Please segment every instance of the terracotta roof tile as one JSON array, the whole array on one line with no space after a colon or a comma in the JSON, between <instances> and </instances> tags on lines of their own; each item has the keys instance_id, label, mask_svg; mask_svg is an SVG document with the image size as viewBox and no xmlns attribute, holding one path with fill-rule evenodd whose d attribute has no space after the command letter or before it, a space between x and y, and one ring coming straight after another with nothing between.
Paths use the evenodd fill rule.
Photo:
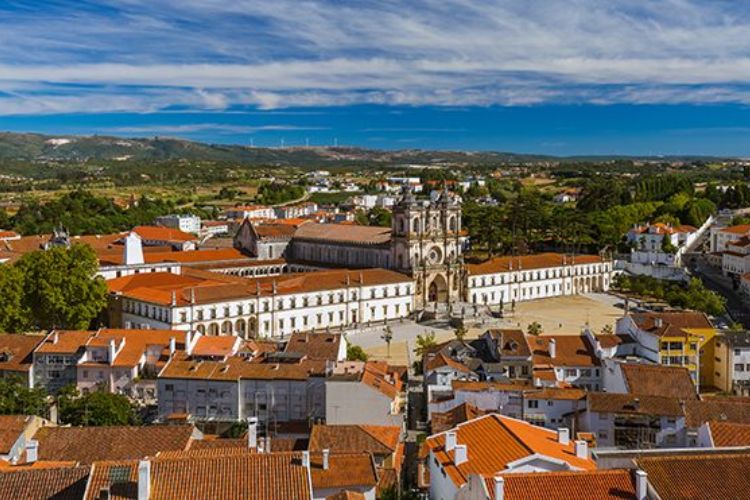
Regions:
<instances>
[{"instance_id":1,"label":"terracotta roof tile","mask_svg":"<svg viewBox=\"0 0 750 500\"><path fill-rule=\"evenodd\" d=\"M671 335L680 336L679 330L688 329L712 329L713 327L708 318L704 313L693 311L671 311L667 312L658 312L638 313L630 314L636 325L642 330L651 332L659 336ZM661 327L657 326L658 324L657 320L661 320Z\"/></svg>"},{"instance_id":2,"label":"terracotta roof tile","mask_svg":"<svg viewBox=\"0 0 750 500\"><path fill-rule=\"evenodd\" d=\"M289 339L285 347L284 352L304 354L303 355L310 359L316 359L336 361L338 358L339 350L344 337L340 334L326 333L293 333Z\"/></svg>"},{"instance_id":3,"label":"terracotta roof tile","mask_svg":"<svg viewBox=\"0 0 750 500\"><path fill-rule=\"evenodd\" d=\"M0 498L9 499L39 499L80 500L84 495L89 475L89 467L80 466L71 468L45 468L4 471L0 471Z\"/></svg>"},{"instance_id":4,"label":"terracotta roof tile","mask_svg":"<svg viewBox=\"0 0 750 500\"><path fill-rule=\"evenodd\" d=\"M154 456L157 452L171 450L183 450L188 448L195 427L187 425L155 425L142 427L128 426L98 427L43 427L36 432L34 439L39 440L39 460L75 461L86 465L101 460L139 459L148 456Z\"/></svg>"},{"instance_id":5,"label":"terracotta roof tile","mask_svg":"<svg viewBox=\"0 0 750 500\"><path fill-rule=\"evenodd\" d=\"M547 387L540 390L529 391L524 393L524 399L559 400L578 400L585 399L586 395L586 391L578 388L569 388Z\"/></svg>"},{"instance_id":6,"label":"terracotta roof tile","mask_svg":"<svg viewBox=\"0 0 750 500\"><path fill-rule=\"evenodd\" d=\"M508 382L490 381L468 381L454 380L452 383L452 389L455 391L481 392L486 391L517 391L519 392L533 388L533 385L527 381L512 381Z\"/></svg>"},{"instance_id":7,"label":"terracotta roof tile","mask_svg":"<svg viewBox=\"0 0 750 500\"><path fill-rule=\"evenodd\" d=\"M574 366L591 367L600 366L600 362L596 355L593 347L585 336L579 335L548 335L538 336L528 335L527 339L533 354L533 362L535 367L567 367ZM555 357L551 358L549 349L550 341L555 339Z\"/></svg>"},{"instance_id":8,"label":"terracotta roof tile","mask_svg":"<svg viewBox=\"0 0 750 500\"><path fill-rule=\"evenodd\" d=\"M545 500L603 500L607 499L616 500L636 499L634 478L629 470L613 470L544 472L504 474L504 486L505 500L530 500L534 495L530 492L539 492ZM494 478L485 478L485 483L491 499L495 500L494 491Z\"/></svg>"},{"instance_id":9,"label":"terracotta roof tile","mask_svg":"<svg viewBox=\"0 0 750 500\"><path fill-rule=\"evenodd\" d=\"M471 369L459 362L454 360L441 352L431 358L426 362L425 369L425 373L427 373L442 367L448 367L461 372L468 373L473 373Z\"/></svg>"},{"instance_id":10,"label":"terracotta roof tile","mask_svg":"<svg viewBox=\"0 0 750 500\"><path fill-rule=\"evenodd\" d=\"M714 447L741 447L750 446L750 424L744 424L718 421L708 422L709 428Z\"/></svg>"},{"instance_id":11,"label":"terracotta roof tile","mask_svg":"<svg viewBox=\"0 0 750 500\"><path fill-rule=\"evenodd\" d=\"M589 411L601 413L610 413L633 414L665 416L680 416L684 413L679 400L675 398L656 396L590 392L587 397Z\"/></svg>"},{"instance_id":12,"label":"terracotta roof tile","mask_svg":"<svg viewBox=\"0 0 750 500\"><path fill-rule=\"evenodd\" d=\"M145 240L163 241L178 242L185 242L197 240L196 236L176 229L158 226L142 226L136 226L131 230Z\"/></svg>"},{"instance_id":13,"label":"terracotta roof tile","mask_svg":"<svg viewBox=\"0 0 750 500\"><path fill-rule=\"evenodd\" d=\"M28 372L31 367L33 362L32 355L33 351L44 339L44 335L6 334L0 334L0 354L4 355L0 362L0 371L17 372Z\"/></svg>"},{"instance_id":14,"label":"terracotta roof tile","mask_svg":"<svg viewBox=\"0 0 750 500\"><path fill-rule=\"evenodd\" d=\"M396 426L337 425L314 425L311 432L309 446L310 451L321 451L328 448L332 453L368 452L377 455L389 455L395 452L398 446L402 430Z\"/></svg>"},{"instance_id":15,"label":"terracotta roof tile","mask_svg":"<svg viewBox=\"0 0 750 500\"><path fill-rule=\"evenodd\" d=\"M750 233L750 225L736 225L720 229L720 232L735 234L740 234L742 235Z\"/></svg>"},{"instance_id":16,"label":"terracotta roof tile","mask_svg":"<svg viewBox=\"0 0 750 500\"><path fill-rule=\"evenodd\" d=\"M467 445L468 453L468 460L460 465L454 465L454 451L445 451L445 433L432 435L426 440L426 444L453 482L459 487L466 482L470 474L479 474L483 476L491 476L507 468L507 464L534 454L539 454L567 462L574 467L586 470L596 469L596 465L592 460L578 458L575 453L573 441L566 445L561 445L557 440L557 432L535 426L523 421L495 414L490 414L459 425L455 429L457 436L457 443Z\"/></svg>"},{"instance_id":17,"label":"terracotta roof tile","mask_svg":"<svg viewBox=\"0 0 750 500\"><path fill-rule=\"evenodd\" d=\"M187 379L234 380L245 379L274 380L307 380L311 370L306 364L270 364L250 362L236 356L231 356L224 360L217 361L207 360L195 360L186 354L178 352L171 359L161 372L158 378Z\"/></svg>"},{"instance_id":18,"label":"terracotta roof tile","mask_svg":"<svg viewBox=\"0 0 750 500\"><path fill-rule=\"evenodd\" d=\"M310 485L306 470L301 464L300 454L280 453L261 454L249 453L197 458L158 458L151 460L151 500L182 498L209 498L218 500L244 498L276 500L298 499L303 500L310 499ZM109 488L110 499L137 499L138 460L120 462L97 462L93 468L86 499L95 500L103 488ZM112 470L116 468L124 470L127 480L112 483Z\"/></svg>"},{"instance_id":19,"label":"terracotta roof tile","mask_svg":"<svg viewBox=\"0 0 750 500\"><path fill-rule=\"evenodd\" d=\"M671 397L685 399L699 399L688 368L683 367L624 363L620 365L630 394Z\"/></svg>"},{"instance_id":20,"label":"terracotta roof tile","mask_svg":"<svg viewBox=\"0 0 750 500\"><path fill-rule=\"evenodd\" d=\"M486 413L470 403L463 403L445 412L433 412L431 416L431 429L433 433L443 432L457 426L457 425L481 416Z\"/></svg>"},{"instance_id":21,"label":"terracotta roof tile","mask_svg":"<svg viewBox=\"0 0 750 500\"><path fill-rule=\"evenodd\" d=\"M60 330L53 330L37 348L37 352L48 354L73 354L84 348L87 342L95 335L96 331L82 331Z\"/></svg>"},{"instance_id":22,"label":"terracotta roof tile","mask_svg":"<svg viewBox=\"0 0 750 500\"><path fill-rule=\"evenodd\" d=\"M543 253L541 254L512 257L508 256L495 258L479 264L471 264L467 265L467 270L470 275L475 275L492 274L506 272L513 270L529 270L556 267L561 267L564 265L576 265L600 263L604 261L600 256L592 255L586 255L566 256L562 254L552 253Z\"/></svg>"},{"instance_id":23,"label":"terracotta roof tile","mask_svg":"<svg viewBox=\"0 0 750 500\"><path fill-rule=\"evenodd\" d=\"M375 487L378 482L377 471L372 456L368 453L357 453L329 454L329 466L326 471L323 467L323 458L322 453L311 453L310 462L310 475L314 489L344 489L356 487Z\"/></svg>"},{"instance_id":24,"label":"terracotta roof tile","mask_svg":"<svg viewBox=\"0 0 750 500\"><path fill-rule=\"evenodd\" d=\"M662 500L704 499L708 500L746 497L750 487L750 454L729 454L709 455L700 455L636 458L637 465L648 474L648 481Z\"/></svg>"},{"instance_id":25,"label":"terracotta roof tile","mask_svg":"<svg viewBox=\"0 0 750 500\"><path fill-rule=\"evenodd\" d=\"M353 491L345 490L332 495L327 496L325 500L365 500L365 495L359 492Z\"/></svg>"},{"instance_id":26,"label":"terracotta roof tile","mask_svg":"<svg viewBox=\"0 0 750 500\"><path fill-rule=\"evenodd\" d=\"M235 353L239 345L240 341L239 337L229 336L201 336L196 343L192 351L193 356L225 357Z\"/></svg>"},{"instance_id":27,"label":"terracotta roof tile","mask_svg":"<svg viewBox=\"0 0 750 500\"><path fill-rule=\"evenodd\" d=\"M0 415L0 454L8 454L11 450L13 446L25 429L28 423L33 417L22 415Z\"/></svg>"},{"instance_id":28,"label":"terracotta roof tile","mask_svg":"<svg viewBox=\"0 0 750 500\"><path fill-rule=\"evenodd\" d=\"M686 421L688 427L693 428L699 427L705 422L718 420L722 421L738 423L750 423L750 398L731 397L729 398L714 398L698 401L684 401Z\"/></svg>"},{"instance_id":29,"label":"terracotta roof tile","mask_svg":"<svg viewBox=\"0 0 750 500\"><path fill-rule=\"evenodd\" d=\"M497 340L501 339L500 352L501 356L524 357L529 357L531 353L525 333L519 329L491 329L485 332Z\"/></svg>"}]
</instances>

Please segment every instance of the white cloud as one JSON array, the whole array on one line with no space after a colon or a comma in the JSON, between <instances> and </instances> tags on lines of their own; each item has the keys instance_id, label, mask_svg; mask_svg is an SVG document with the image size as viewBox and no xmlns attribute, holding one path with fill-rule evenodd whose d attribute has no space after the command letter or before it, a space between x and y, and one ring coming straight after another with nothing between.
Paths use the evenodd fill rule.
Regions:
<instances>
[{"instance_id":1,"label":"white cloud","mask_svg":"<svg viewBox=\"0 0 750 500\"><path fill-rule=\"evenodd\" d=\"M607 2L596 0L434 0L347 2L305 0L234 0L109 0L103 10L86 3L27 13L0 9L0 113L30 113L121 111L147 112L176 106L217 111L237 105L251 105L266 109L354 104L463 105L533 105L543 103L689 103L748 102L750 90L750 3L695 0L614 0Z\"/></svg>"}]
</instances>

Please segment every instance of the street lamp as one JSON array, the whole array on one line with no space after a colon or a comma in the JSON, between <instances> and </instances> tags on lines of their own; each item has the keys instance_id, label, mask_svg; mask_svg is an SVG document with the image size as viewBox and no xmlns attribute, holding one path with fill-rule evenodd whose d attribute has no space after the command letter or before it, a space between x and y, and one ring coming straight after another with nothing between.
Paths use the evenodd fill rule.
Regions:
<instances>
[{"instance_id":1,"label":"street lamp","mask_svg":"<svg viewBox=\"0 0 750 500\"><path fill-rule=\"evenodd\" d=\"M393 337L393 333L391 328L389 327L391 326L386 326L382 335L381 334L381 339L385 341L387 345L387 358L391 359L390 358L390 345Z\"/></svg>"}]
</instances>

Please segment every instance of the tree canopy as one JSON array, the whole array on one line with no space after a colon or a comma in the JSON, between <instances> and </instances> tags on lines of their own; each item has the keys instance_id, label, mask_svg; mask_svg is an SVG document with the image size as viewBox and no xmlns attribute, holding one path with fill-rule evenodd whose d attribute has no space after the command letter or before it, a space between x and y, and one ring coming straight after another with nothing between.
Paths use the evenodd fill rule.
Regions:
<instances>
[{"instance_id":1,"label":"tree canopy","mask_svg":"<svg viewBox=\"0 0 750 500\"><path fill-rule=\"evenodd\" d=\"M14 332L30 329L50 329L54 328L73 329L87 329L105 306L107 289L104 281L96 276L98 261L93 251L88 245L74 244L70 248L58 247L26 254L14 264L0 266L0 330Z\"/></svg>"},{"instance_id":2,"label":"tree canopy","mask_svg":"<svg viewBox=\"0 0 750 500\"><path fill-rule=\"evenodd\" d=\"M0 379L0 414L5 415L30 415L47 416L47 394L45 390L40 388L31 389L18 377L9 377Z\"/></svg>"},{"instance_id":3,"label":"tree canopy","mask_svg":"<svg viewBox=\"0 0 750 500\"><path fill-rule=\"evenodd\" d=\"M69 388L58 395L59 415L62 423L77 426L100 426L133 425L141 423L134 406L126 396L102 391L96 391L81 395L73 388Z\"/></svg>"}]
</instances>

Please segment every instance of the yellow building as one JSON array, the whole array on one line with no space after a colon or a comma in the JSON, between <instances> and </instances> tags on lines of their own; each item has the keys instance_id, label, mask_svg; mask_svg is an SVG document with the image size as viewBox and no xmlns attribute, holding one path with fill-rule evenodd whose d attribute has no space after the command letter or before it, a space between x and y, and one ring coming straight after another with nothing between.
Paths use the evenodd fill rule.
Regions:
<instances>
[{"instance_id":1,"label":"yellow building","mask_svg":"<svg viewBox=\"0 0 750 500\"><path fill-rule=\"evenodd\" d=\"M669 366L680 366L688 368L695 383L703 387L715 387L715 353L716 331L705 314L693 311L669 311L663 312L635 313L621 318L617 323L617 333L628 333L639 343L638 355L657 363Z\"/></svg>"}]
</instances>

